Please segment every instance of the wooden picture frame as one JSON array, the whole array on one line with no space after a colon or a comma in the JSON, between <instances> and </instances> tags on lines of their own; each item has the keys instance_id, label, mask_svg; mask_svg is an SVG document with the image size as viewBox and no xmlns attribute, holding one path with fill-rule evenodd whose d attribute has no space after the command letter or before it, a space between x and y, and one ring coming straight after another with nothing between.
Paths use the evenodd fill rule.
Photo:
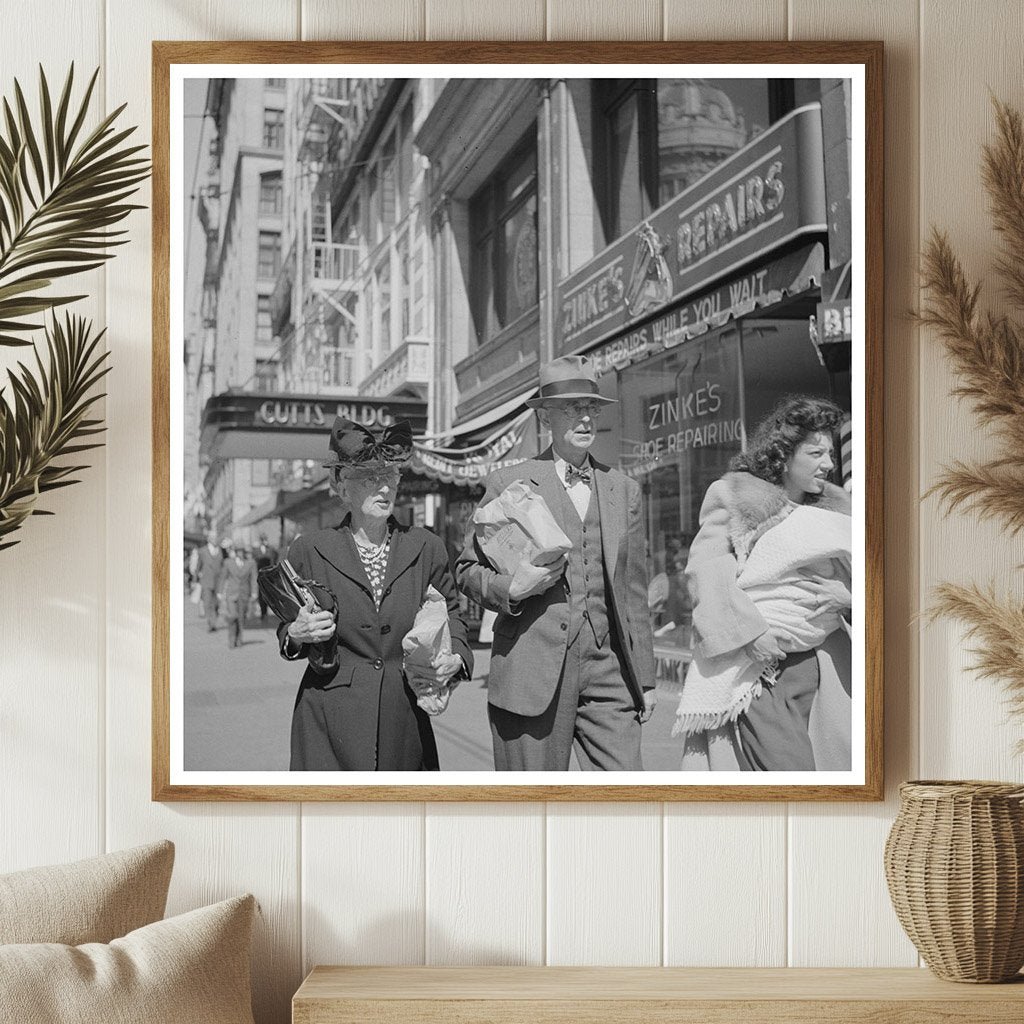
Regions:
<instances>
[{"instance_id":1,"label":"wooden picture frame","mask_svg":"<svg viewBox=\"0 0 1024 1024\"><path fill-rule=\"evenodd\" d=\"M242 800L318 801L327 800L388 801L513 800L600 801L813 800L881 800L883 795L883 389L882 335L884 282L883 267L883 117L882 92L883 50L881 42L741 42L563 43L451 42L407 43L361 42L320 43L250 41L242 42L154 42L153 47L153 399L152 432L153 468L153 660L152 797L164 801ZM672 82L727 80L740 69L762 68L769 108L782 95L790 114L769 113L767 123L750 129L736 151L763 160L765 155L752 149L763 136L786 160L790 154L782 131L802 131L800 112L809 108L793 99L805 81L817 83L817 109L828 106L816 123L827 126L830 118L846 118L845 126L835 122L833 131L813 130L795 160L803 168L817 160L816 180L827 178L841 194L844 174L849 201L846 229L825 224L823 197L817 196L818 214L805 208L810 201L795 181L787 181L786 217L796 218L797 230L761 247L736 244L744 254L731 264L725 252L704 251L708 228L699 203L718 201L707 189L735 188L724 174L716 179L714 168L653 210L641 205L641 217L628 229L625 193L615 198L619 233L597 220L606 216L604 205L594 216L593 234L602 229L611 240L606 249L595 242L596 255L580 263L578 256L563 256L561 265L519 266L519 249L501 266L528 281L536 274L539 303L572 305L575 284L600 271L596 262L602 254L630 262L616 247L629 240L636 263L640 246L637 233L641 225L653 230L655 240L664 241L661 218L670 213L673 225L683 224L683 194L694 200L697 220L678 230L673 239L671 288L659 293L663 280L658 269L634 280L640 298L631 310L624 299L599 316L591 316L599 300L579 300L577 320L559 322L553 313L549 323L553 336L540 344L527 383L536 386L537 362L549 357L586 351L617 380L632 367L636 351L652 344L650 331L638 340L646 325L658 324L662 332L676 331L674 343L657 339L659 358L681 338L691 345L713 326L733 322L769 306L760 303L764 293L774 297L796 295L795 275L815 286L797 305L804 321L803 328L787 322L787 338L805 328L822 365L828 368L830 384L847 372L851 397L848 417L852 438L851 477L854 510L853 551L864 554L861 574L854 559L852 591L855 595L853 614L854 661L863 671L852 676L852 758L850 770L824 780L819 773L750 773L716 782L713 772L698 776L691 772L632 772L597 778L596 773L524 774L471 772L444 770L422 782L408 773L396 782L392 772L379 781L368 772L336 773L324 782L319 773L293 781L278 771L215 769L197 773L185 765L186 704L184 616L189 613L183 578L186 532L180 524L185 514L186 488L181 479L187 453L181 439L186 428L185 394L187 386L181 371L187 354L185 320L199 311L186 309L189 292L184 267L195 247L195 236L187 240L187 220L197 218L194 206L204 187L198 184L204 153L194 144L194 165L183 166L188 113L183 109L184 79L247 80L259 73L267 83L283 81L266 73L277 65L285 77L319 79L324 65L333 65L329 78L355 66L382 65L381 81L392 82L420 75L424 79L497 81L508 77L510 65L535 65L537 73L515 81L550 80L547 85L530 90L530 103L548 104L564 83L593 76L595 80L610 75L608 65L620 65L616 73L625 77L629 68L639 83L661 78L649 66L699 67L695 77ZM442 201L448 199L445 176L451 177L449 164L422 164L425 180L441 184L432 194L436 205L425 213L434 236L423 259L437 259L436 234L447 229ZM223 418L233 408L239 417L230 430L252 432L255 385L214 388L210 400L231 396L236 404L222 403L213 411ZM540 139L535 175L554 174L551 154L564 155L573 144L567 124L560 123L561 137L550 134ZM566 200L558 227L550 210L544 210L542 230L561 231L573 218L591 216ZM214 159L260 158L261 147L247 149L237 141L222 141ZM710 311L698 328L679 313L687 299L702 295ZM192 723L204 721L204 709L219 708L220 697L211 684L190 711ZM442 448L430 470L444 477L460 472L449 449ZM345 100L318 103L317 114L327 127L331 118L344 120ZM693 279L684 279L683 242L702 246ZM290 127L275 117L264 121L265 141L276 142L276 127L302 135L299 122ZM440 149L445 129L439 118L431 130L417 121L418 142L430 137ZM647 180L640 169L641 188L660 198L665 195L665 175ZM829 370L828 360L844 343L853 355L847 358L848 370ZM473 361L468 355L459 363L460 395L473 393L465 388ZM486 419L461 397L460 422ZM734 128L747 122L736 112L726 115L716 108L714 116ZM385 311L380 330L387 331L401 317L415 313ZM237 686L230 697L243 712L248 695ZM347 170L370 162L353 148ZM753 399L743 393L744 369L738 370L740 408ZM321 427L324 448L308 454L311 461L326 453L328 422ZM211 405L206 407L206 430L219 430ZM462 193L478 189L472 172L466 172ZM287 746L288 722L283 721L276 744ZM218 680L238 681L219 661ZM742 287L763 288L766 280L772 290L750 296ZM377 114L370 103L360 124L364 127ZM428 387L452 390L444 375L433 374L441 382ZM513 376L522 360L495 373ZM271 188L254 201L272 203ZM278 658L275 643L269 642L268 657ZM590 131L582 118L572 131ZM294 415L311 417L308 403ZM737 239L744 230L740 210L740 228L732 227ZM747 439L745 421L736 436ZM657 437L648 442L662 455ZM297 152L285 137L285 152ZM542 194L541 207L556 191ZM762 278L738 274L752 269ZM468 205L463 203L457 215L464 216ZM729 282L740 291L724 291ZM446 272L459 270L452 262ZM747 352L741 339L738 352ZM674 307L676 320L667 318ZM486 369L477 369L483 381ZM440 358L432 347L431 358Z\"/></svg>"}]
</instances>

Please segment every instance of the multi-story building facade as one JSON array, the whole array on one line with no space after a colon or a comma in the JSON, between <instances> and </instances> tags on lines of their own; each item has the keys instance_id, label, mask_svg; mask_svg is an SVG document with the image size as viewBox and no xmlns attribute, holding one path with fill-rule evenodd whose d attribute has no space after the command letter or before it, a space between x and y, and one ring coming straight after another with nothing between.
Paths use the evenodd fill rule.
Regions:
<instances>
[{"instance_id":1,"label":"multi-story building facade","mask_svg":"<svg viewBox=\"0 0 1024 1024\"><path fill-rule=\"evenodd\" d=\"M850 83L841 80L689 79L446 80L415 141L430 164L437 290L437 389L436 422L451 444L489 452L472 467L481 476L491 460L533 454L546 440L523 439L531 419L524 403L536 388L539 364L560 355L587 354L598 366L602 394L618 400L603 417L594 454L642 483L650 559L652 615L664 670L677 673L689 657L690 611L682 574L704 493L778 398L789 392L828 395L850 410ZM446 520L453 548L464 531L472 500L450 504Z\"/></svg>"},{"instance_id":2,"label":"multi-story building facade","mask_svg":"<svg viewBox=\"0 0 1024 1024\"><path fill-rule=\"evenodd\" d=\"M200 310L187 347L187 393L191 393L198 429L185 431L193 439L207 434L205 416L210 400L219 395L270 390L276 379L278 358L271 328L270 300L280 267L284 125L284 79L218 79L209 81L197 176L196 215L206 243L201 279L188 299L190 308ZM203 485L203 515L209 528L229 537L240 519L271 495L270 463L243 450L210 445L207 438L194 449Z\"/></svg>"},{"instance_id":3,"label":"multi-story building facade","mask_svg":"<svg viewBox=\"0 0 1024 1024\"><path fill-rule=\"evenodd\" d=\"M412 138L432 98L420 80L346 79L305 79L289 81L286 96L283 263L273 296L272 321L280 352L279 390L329 398L357 398L384 419L422 407L415 420L427 415L432 387L432 304L430 236L424 203L425 165L414 147ZM405 487L401 516L432 522L432 506L423 500L423 488ZM321 474L314 485L318 496L300 511L305 519L330 501ZM430 428L429 418L416 426Z\"/></svg>"},{"instance_id":4,"label":"multi-story building facade","mask_svg":"<svg viewBox=\"0 0 1024 1024\"><path fill-rule=\"evenodd\" d=\"M196 393L206 396L207 498L218 522L304 530L340 518L318 460L335 410L372 424L410 417L420 442L403 486L401 517L434 526L457 549L489 469L535 454L546 441L524 401L536 390L539 365L557 355L587 354L599 365L602 392L618 401L601 424L595 455L634 476L642 485L651 561L652 611L665 664L680 665L689 654L689 611L681 575L704 493L779 395L788 391L828 395L850 409L850 91L845 80L687 79L315 79L211 85L216 195L202 205L214 244L207 262L207 345ZM231 452L262 453L264 491L226 458ZM280 142L280 156L246 140Z\"/></svg>"}]
</instances>

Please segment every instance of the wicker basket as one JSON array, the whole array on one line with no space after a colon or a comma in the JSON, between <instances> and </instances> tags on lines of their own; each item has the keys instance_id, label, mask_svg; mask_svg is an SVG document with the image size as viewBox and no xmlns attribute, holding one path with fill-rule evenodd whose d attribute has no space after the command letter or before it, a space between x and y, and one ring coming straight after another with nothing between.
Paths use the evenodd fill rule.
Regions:
<instances>
[{"instance_id":1,"label":"wicker basket","mask_svg":"<svg viewBox=\"0 0 1024 1024\"><path fill-rule=\"evenodd\" d=\"M959 982L999 982L1015 977L1024 965L1024 786L988 782L919 780L905 783L900 789L901 807L885 846L885 868L890 895L900 923L932 971L940 977Z\"/></svg>"}]
</instances>

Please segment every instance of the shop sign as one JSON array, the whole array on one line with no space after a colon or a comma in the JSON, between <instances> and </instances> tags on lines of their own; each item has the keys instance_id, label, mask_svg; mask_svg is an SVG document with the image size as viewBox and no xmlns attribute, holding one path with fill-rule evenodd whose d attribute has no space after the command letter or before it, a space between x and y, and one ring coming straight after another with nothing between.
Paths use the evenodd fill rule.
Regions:
<instances>
[{"instance_id":1,"label":"shop sign","mask_svg":"<svg viewBox=\"0 0 1024 1024\"><path fill-rule=\"evenodd\" d=\"M559 355L580 351L612 333L619 333L659 308L701 289L756 257L804 233L824 233L827 227L820 108L812 104L788 116L653 214L559 286L556 325L556 350Z\"/></svg>"},{"instance_id":2,"label":"shop sign","mask_svg":"<svg viewBox=\"0 0 1024 1024\"><path fill-rule=\"evenodd\" d=\"M414 444L412 469L448 483L454 483L470 486L483 482L488 475L498 469L518 464L526 460L515 451L523 440L527 421L532 414L523 414L514 425L488 445L465 455L437 452L421 444Z\"/></svg>"},{"instance_id":3,"label":"shop sign","mask_svg":"<svg viewBox=\"0 0 1024 1024\"><path fill-rule=\"evenodd\" d=\"M820 276L824 260L823 249L817 243L738 276L725 283L678 304L661 316L624 333L588 353L599 375L628 366L704 333L710 328L779 301L787 294L795 294L811 286L814 276Z\"/></svg>"},{"instance_id":4,"label":"shop sign","mask_svg":"<svg viewBox=\"0 0 1024 1024\"><path fill-rule=\"evenodd\" d=\"M204 427L218 427L223 430L310 431L329 430L335 416L342 416L370 428L389 426L398 419L410 419L414 433L423 433L426 423L426 404L417 400L327 399L320 396L273 395L245 392L228 392L211 398L204 411Z\"/></svg>"},{"instance_id":5,"label":"shop sign","mask_svg":"<svg viewBox=\"0 0 1024 1024\"><path fill-rule=\"evenodd\" d=\"M742 436L742 424L740 420L734 378L725 383L720 380L709 379L686 385L676 392L649 396L645 399L643 409L642 439L634 442L631 453L634 466L657 465L661 460L697 449L722 446L739 446Z\"/></svg>"},{"instance_id":6,"label":"shop sign","mask_svg":"<svg viewBox=\"0 0 1024 1024\"><path fill-rule=\"evenodd\" d=\"M817 305L816 317L811 321L811 336L816 345L852 341L852 315L850 299L836 302L824 302Z\"/></svg>"}]
</instances>

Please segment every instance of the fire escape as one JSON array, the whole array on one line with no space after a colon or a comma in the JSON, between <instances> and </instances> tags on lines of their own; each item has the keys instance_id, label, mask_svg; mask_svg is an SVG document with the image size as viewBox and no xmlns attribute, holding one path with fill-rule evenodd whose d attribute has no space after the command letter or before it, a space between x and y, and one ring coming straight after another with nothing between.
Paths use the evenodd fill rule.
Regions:
<instances>
[{"instance_id":1,"label":"fire escape","mask_svg":"<svg viewBox=\"0 0 1024 1024\"><path fill-rule=\"evenodd\" d=\"M356 326L355 301L360 254L358 245L335 242L332 237L331 189L337 172L334 162L350 149L346 144L352 130L352 104L347 80L318 79L305 82L301 93L298 156L310 184L299 234L300 249L295 270L301 287L299 314L303 328L298 344L303 349L303 376L307 387L318 391L322 385L335 386L344 384L337 371L338 331L353 332Z\"/></svg>"}]
</instances>

